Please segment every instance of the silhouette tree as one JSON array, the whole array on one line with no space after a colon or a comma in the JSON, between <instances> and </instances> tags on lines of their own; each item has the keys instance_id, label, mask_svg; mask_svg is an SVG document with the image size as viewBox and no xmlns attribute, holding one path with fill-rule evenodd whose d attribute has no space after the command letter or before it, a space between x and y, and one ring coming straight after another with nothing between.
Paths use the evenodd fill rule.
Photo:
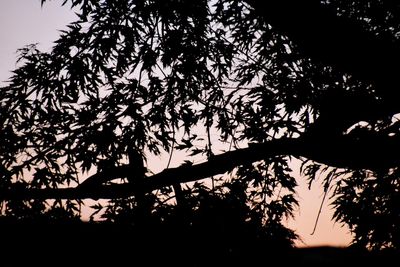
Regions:
<instances>
[{"instance_id":1,"label":"silhouette tree","mask_svg":"<svg viewBox=\"0 0 400 267\"><path fill-rule=\"evenodd\" d=\"M398 82L396 65L400 58L398 34L400 5L396 1L286 0L256 1L251 0L181 1L174 0L112 1L70 0L79 17L61 35L50 52L41 52L32 44L19 50L19 65L7 85L0 89L1 128L0 135L0 195L3 200L1 212L8 217L25 218L76 218L80 216L83 199L109 199L93 206L97 215L110 222L125 222L136 225L174 225L196 229L197 233L222 233L229 240L229 230L242 229L243 239L249 232L260 239L291 246L296 234L282 224L282 220L290 216L298 203L295 197L296 181L290 169L291 156L303 161L303 172L313 183L317 173L325 173L325 191L334 188L335 219L349 226L357 245L378 249L388 247L399 248L399 153L400 145L397 94ZM169 158L168 166L161 172L151 173L151 161L157 157ZM187 153L180 167L171 167L170 162L178 150Z\"/></svg>"}]
</instances>

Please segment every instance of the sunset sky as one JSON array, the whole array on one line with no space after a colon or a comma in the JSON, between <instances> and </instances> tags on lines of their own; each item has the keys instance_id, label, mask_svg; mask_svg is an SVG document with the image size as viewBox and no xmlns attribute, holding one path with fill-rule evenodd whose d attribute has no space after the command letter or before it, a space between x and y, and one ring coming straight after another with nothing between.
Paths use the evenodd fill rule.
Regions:
<instances>
[{"instance_id":1,"label":"sunset sky","mask_svg":"<svg viewBox=\"0 0 400 267\"><path fill-rule=\"evenodd\" d=\"M3 84L11 76L11 71L15 66L16 55L16 50L28 44L38 43L41 50L49 50L59 34L58 30L65 29L65 25L74 20L74 13L70 10L68 6L61 7L62 0L54 0L47 3L41 9L40 0L0 0L0 34L1 38L0 53L0 84ZM303 240L304 244L299 243L300 246L309 245L327 245L344 246L349 244L350 238L347 229L341 228L339 224L335 224L331 219L332 212L329 205L330 200L327 200L323 207L322 213L315 234L311 235L323 194L321 187L317 183L310 192L307 188L305 178L297 174L299 185L298 192L298 197L300 201L300 207L296 215L296 220L287 222L289 226L297 232ZM293 170L297 173L299 168L298 163L293 163Z\"/></svg>"}]
</instances>

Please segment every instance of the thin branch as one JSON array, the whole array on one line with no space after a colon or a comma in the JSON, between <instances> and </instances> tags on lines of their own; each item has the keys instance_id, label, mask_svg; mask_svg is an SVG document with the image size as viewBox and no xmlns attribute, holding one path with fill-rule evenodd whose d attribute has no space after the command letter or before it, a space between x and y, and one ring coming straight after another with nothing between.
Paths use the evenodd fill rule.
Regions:
<instances>
[{"instance_id":1,"label":"thin branch","mask_svg":"<svg viewBox=\"0 0 400 267\"><path fill-rule=\"evenodd\" d=\"M320 215L322 211L323 205L325 201L326 195L327 197L328 190L325 190L324 193L323 198L320 205L316 219L314 225L312 232L310 235L314 235L315 232L319 221Z\"/></svg>"}]
</instances>

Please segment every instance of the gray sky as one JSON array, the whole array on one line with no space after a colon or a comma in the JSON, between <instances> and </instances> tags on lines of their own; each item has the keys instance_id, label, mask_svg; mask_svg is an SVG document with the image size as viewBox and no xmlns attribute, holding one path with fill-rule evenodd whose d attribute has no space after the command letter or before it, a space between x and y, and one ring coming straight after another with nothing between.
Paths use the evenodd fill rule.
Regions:
<instances>
[{"instance_id":1,"label":"gray sky","mask_svg":"<svg viewBox=\"0 0 400 267\"><path fill-rule=\"evenodd\" d=\"M39 43L39 48L46 50L50 48L53 41L58 37L58 30L63 29L69 22L73 21L75 17L74 12L70 10L69 6L65 6L61 7L62 0L54 0L50 1L41 8L40 0L0 0L0 83L8 79L11 75L10 71L14 68L17 54L16 50L28 44Z\"/></svg>"},{"instance_id":2,"label":"gray sky","mask_svg":"<svg viewBox=\"0 0 400 267\"><path fill-rule=\"evenodd\" d=\"M52 0L45 4L42 9L40 4L40 0L0 0L0 85L11 76L10 71L15 68L16 55L16 50L23 47L28 44L39 43L39 49L44 50L49 50L59 34L58 30L64 29L67 24L75 19L74 12L70 10L69 6L65 6L61 7L62 0ZM331 218L332 212L327 204L324 205L316 233L312 236L310 236L322 197L322 190L317 188L312 191L308 191L304 177L299 177L298 181L300 185L298 189L300 204L300 209L297 214L296 220L287 222L289 226L302 236L304 242L308 245L347 245L350 239L346 229L341 229L340 225L332 223ZM295 170L299 166L293 166Z\"/></svg>"}]
</instances>

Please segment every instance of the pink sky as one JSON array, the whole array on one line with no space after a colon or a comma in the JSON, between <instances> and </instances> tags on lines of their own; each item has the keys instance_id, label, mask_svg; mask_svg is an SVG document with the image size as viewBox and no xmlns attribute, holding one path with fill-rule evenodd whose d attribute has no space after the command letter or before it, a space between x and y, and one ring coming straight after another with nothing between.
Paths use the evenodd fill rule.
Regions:
<instances>
[{"instance_id":1,"label":"pink sky","mask_svg":"<svg viewBox=\"0 0 400 267\"><path fill-rule=\"evenodd\" d=\"M15 67L16 50L28 44L35 43L39 43L39 48L46 50L50 48L53 41L57 39L59 29L64 29L66 24L74 19L74 14L67 6L61 7L62 1L50 1L41 8L39 0L2 0L0 3L0 34L1 38L0 53L0 84L10 76L10 71ZM316 183L310 192L307 188L305 178L297 174L299 186L297 190L300 203L300 207L296 215L296 220L287 222L288 226L296 231L301 237L304 243L309 246L320 245L325 245L344 246L348 245L351 239L346 228L341 228L339 224L335 224L331 219L332 211L328 205L329 199L324 205L317 229L314 235L309 235L312 231L314 224L322 198L322 190ZM295 164L292 169L297 170L299 167ZM305 245L299 242L300 247Z\"/></svg>"}]
</instances>

